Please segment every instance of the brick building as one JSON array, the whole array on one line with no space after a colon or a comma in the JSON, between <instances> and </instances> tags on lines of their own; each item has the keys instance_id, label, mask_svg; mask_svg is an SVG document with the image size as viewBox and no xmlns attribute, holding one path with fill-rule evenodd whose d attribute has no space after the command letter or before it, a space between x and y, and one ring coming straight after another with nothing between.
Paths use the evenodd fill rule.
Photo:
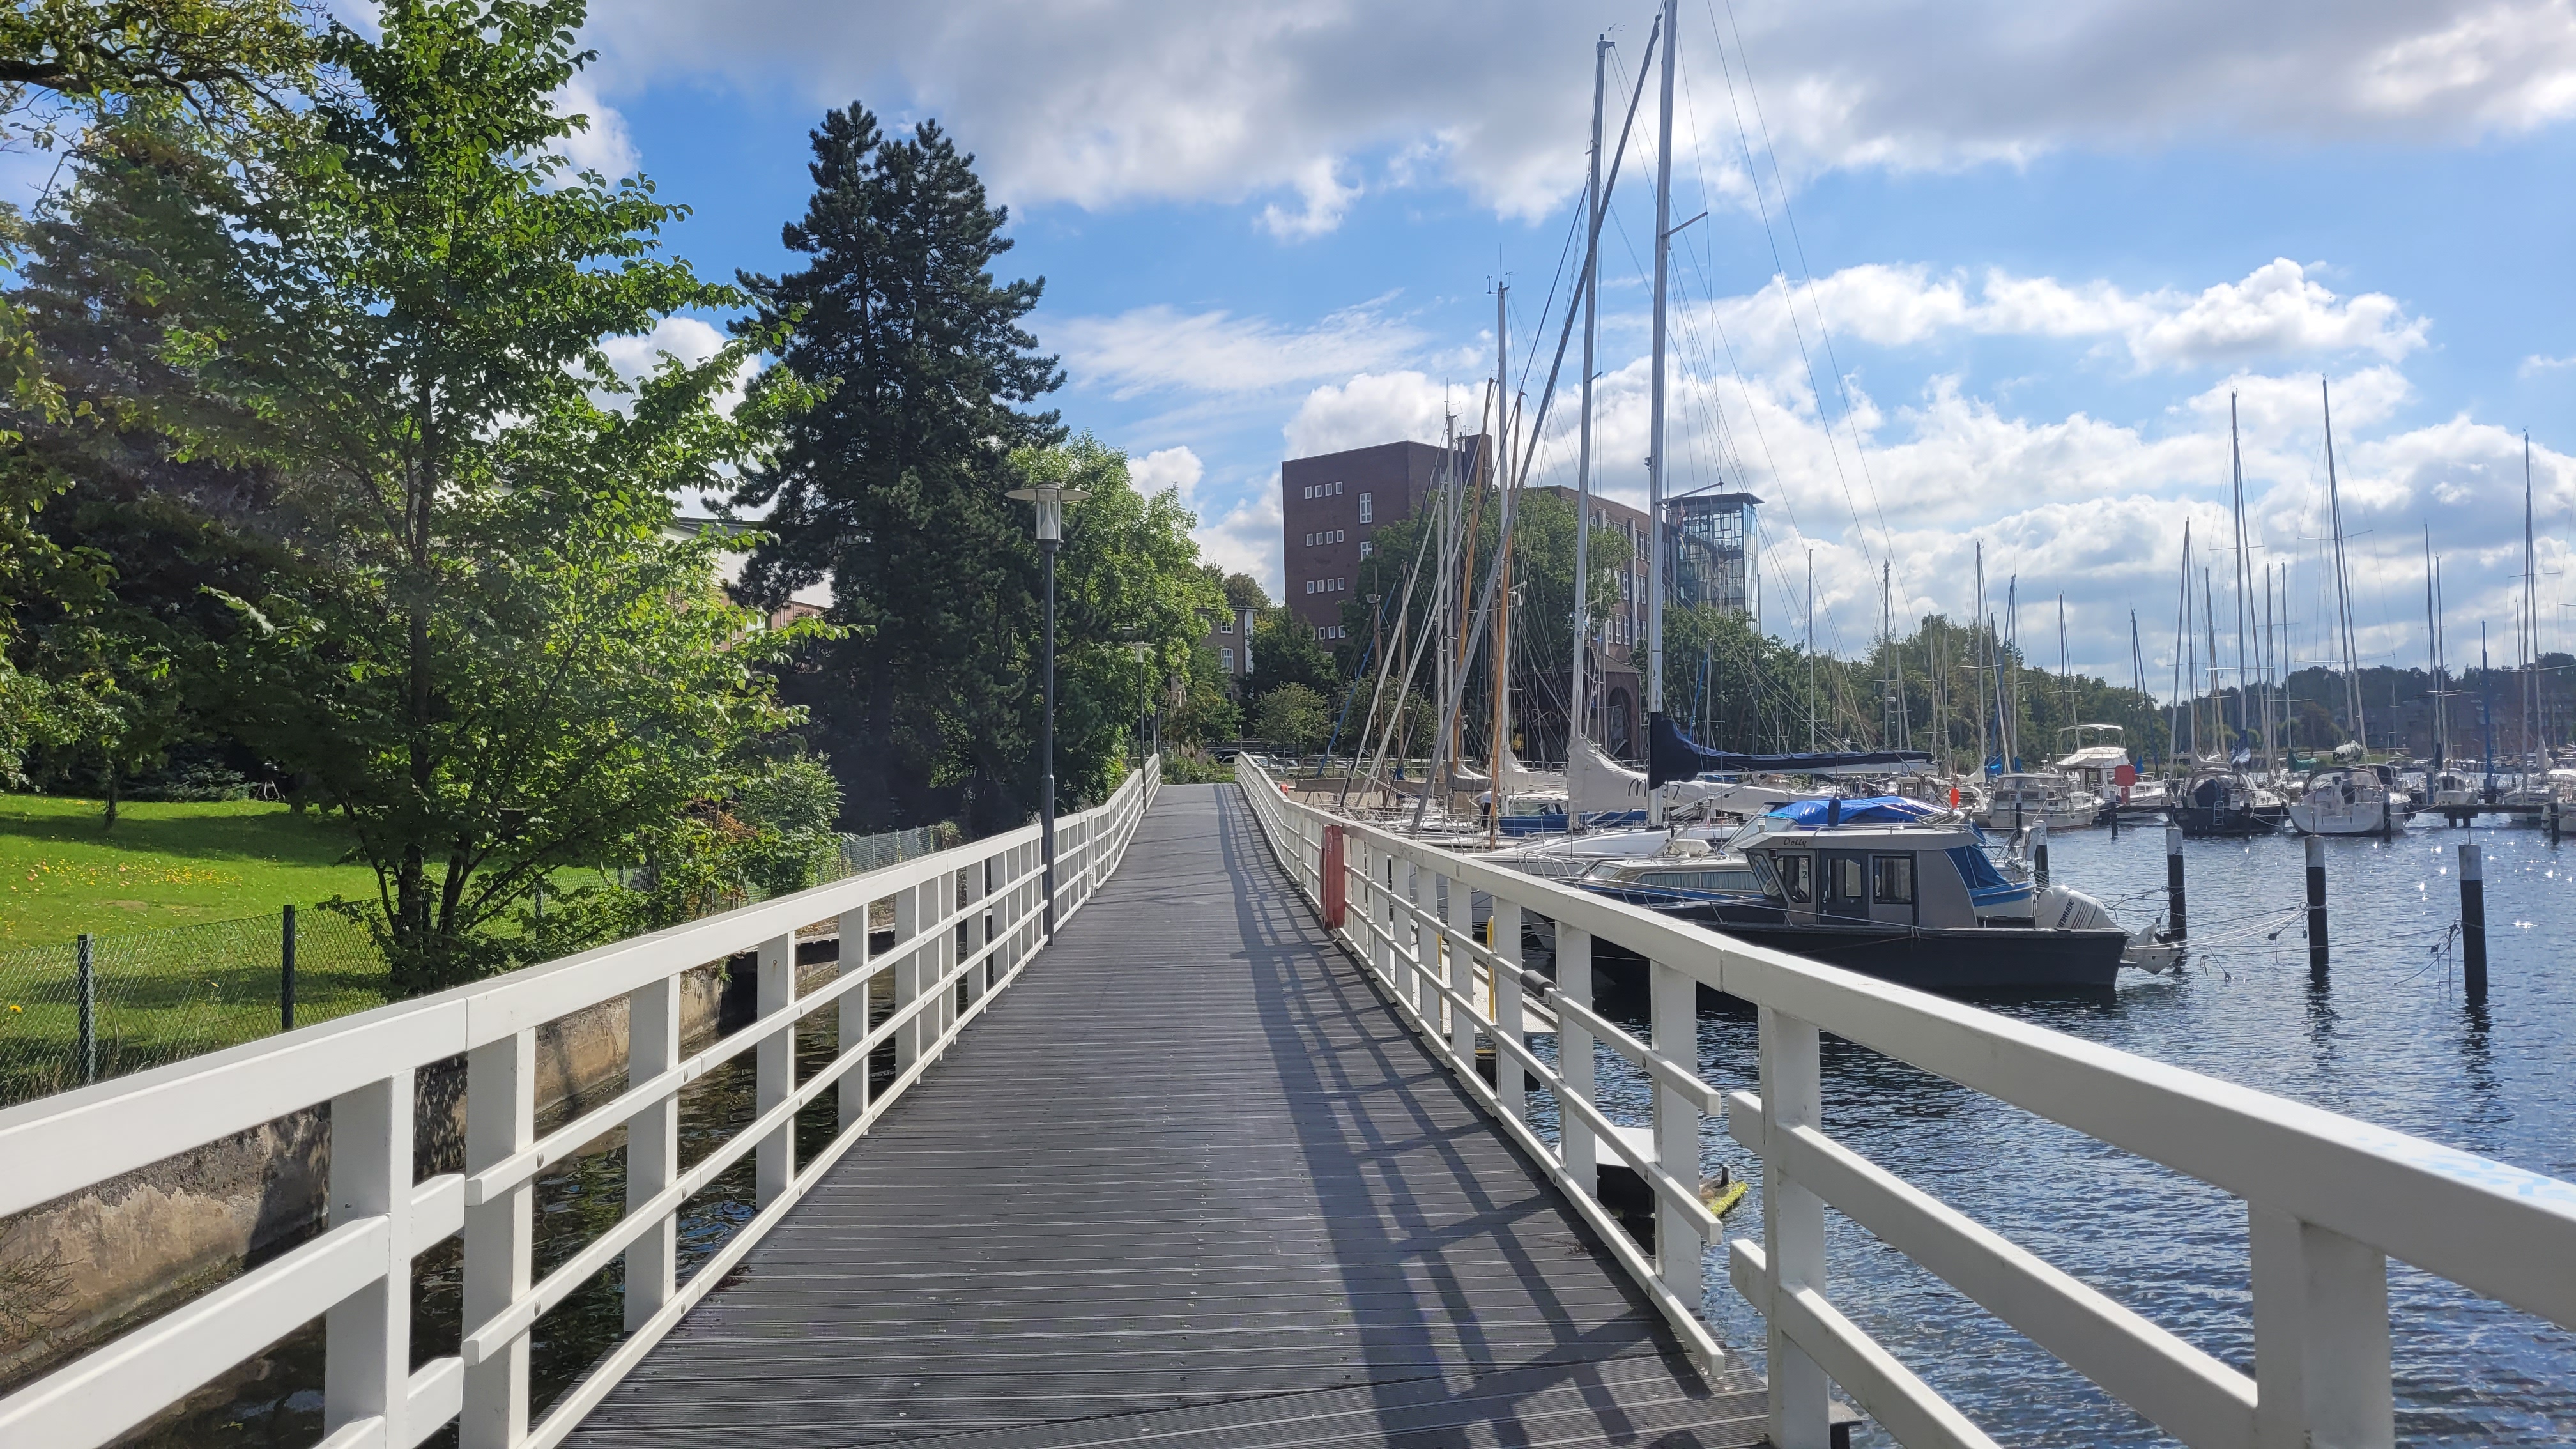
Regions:
<instances>
[{"instance_id":1,"label":"brick building","mask_svg":"<svg viewBox=\"0 0 2576 1449\"><path fill-rule=\"evenodd\" d=\"M1290 611L1330 644L1342 638L1341 606L1353 596L1360 561L1370 556L1378 530L1436 504L1443 473L1443 451L1438 445L1398 442L1283 462L1281 469L1285 598ZM1630 654L1643 638L1647 592L1648 516L1642 511L1596 496L1592 510L1592 526L1622 535L1631 545L1631 560L1619 575L1618 602L1609 616L1596 622L1596 647L1588 665L1596 729L1611 752L1624 758L1638 758L1644 745L1641 680ZM1565 741L1561 679L1552 690L1531 678L1516 689L1527 759L1561 759ZM1462 440L1458 466L1465 477L1478 479L1486 440L1480 435ZM1552 487L1539 490L1574 504L1574 489Z\"/></svg>"}]
</instances>

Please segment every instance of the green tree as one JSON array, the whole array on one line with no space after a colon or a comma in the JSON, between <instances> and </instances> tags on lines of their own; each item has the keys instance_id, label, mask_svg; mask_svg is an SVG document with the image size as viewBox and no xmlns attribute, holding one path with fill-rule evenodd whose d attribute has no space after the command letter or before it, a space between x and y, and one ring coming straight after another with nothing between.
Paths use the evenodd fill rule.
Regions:
<instances>
[{"instance_id":1,"label":"green tree","mask_svg":"<svg viewBox=\"0 0 2576 1449\"><path fill-rule=\"evenodd\" d=\"M1327 698L1339 688L1339 672L1332 652L1315 638L1314 628L1287 608L1269 610L1257 619L1251 643L1255 665L1246 682L1247 693L1256 701L1285 686L1295 684Z\"/></svg>"},{"instance_id":2,"label":"green tree","mask_svg":"<svg viewBox=\"0 0 2576 1449\"><path fill-rule=\"evenodd\" d=\"M1202 646L1191 650L1188 672L1165 726L1165 737L1177 745L1202 747L1233 742L1242 732L1242 712L1229 690L1230 681L1215 651Z\"/></svg>"},{"instance_id":3,"label":"green tree","mask_svg":"<svg viewBox=\"0 0 2576 1449\"><path fill-rule=\"evenodd\" d=\"M792 370L829 385L829 397L791 426L786 447L770 465L748 472L737 496L744 505L767 505L772 540L754 560L747 581L765 599L829 579L835 616L860 632L795 678L861 821L878 826L937 817L962 807L982 824L1016 824L1036 803L1028 641L1038 629L1039 562L1026 505L1010 501L1014 452L1060 441L1055 413L1024 410L1063 380L1019 322L1041 297L1042 281L996 282L990 268L1010 247L1007 210L989 205L972 163L932 121L903 138L885 136L871 112L856 104L828 113L811 138L815 190L803 219L784 228L784 245L809 260L800 272L744 279L759 301L758 326L793 325L783 356Z\"/></svg>"},{"instance_id":4,"label":"green tree","mask_svg":"<svg viewBox=\"0 0 2576 1449\"><path fill-rule=\"evenodd\" d=\"M1123 755L1166 680L1186 672L1208 615L1220 606L1189 536L1196 519L1182 507L1175 489L1147 497L1133 488L1125 456L1085 433L1058 447L1023 450L1011 460L1021 478L1084 491L1086 499L1068 509L1059 566L1059 688L1057 755L1061 803L1104 799L1120 777ZM1043 692L1029 690L1015 724L1018 737L1035 743ZM1042 638L1023 638L1031 674L1041 665ZM1021 769L1035 769L1034 749Z\"/></svg>"},{"instance_id":5,"label":"green tree","mask_svg":"<svg viewBox=\"0 0 2576 1449\"><path fill-rule=\"evenodd\" d=\"M13 600L11 628L0 634L0 782L21 783L25 752L44 745L86 752L102 761L149 758L164 730L144 717L165 705L170 672L166 649L86 617L56 638L31 645L22 632L27 624L63 625L101 600L104 577L92 556L65 553L40 520L43 509L75 480L47 440L112 432L119 412L67 393L62 353L47 354L26 305L15 295L0 301L0 590ZM259 134L290 116L312 77L318 41L292 0L25 0L0 12L0 148L58 146L63 128L142 115L190 118L199 136L226 141ZM0 203L0 269L21 266L28 237L25 219L14 205Z\"/></svg>"},{"instance_id":6,"label":"green tree","mask_svg":"<svg viewBox=\"0 0 2576 1449\"><path fill-rule=\"evenodd\" d=\"M551 101L588 57L572 48L580 4L392 0L374 40L334 26L323 44L346 88L326 92L250 159L210 160L185 126L132 127L84 164L78 213L113 245L60 261L66 298L116 310L125 324L89 384L126 402L119 439L156 438L160 462L226 467L273 484L272 521L308 565L236 590L211 689L229 727L344 811L380 882L380 922L401 986L423 990L514 962L516 947L490 930L552 870L615 860L753 767L759 742L795 721L773 696L766 665L802 642L728 602L714 584L715 539L669 538L676 492L726 486L730 469L761 464L782 420L810 399L789 371L769 369L730 415L716 404L770 334L752 332L696 368L670 362L638 385L619 379L600 347L605 336L644 333L675 309L735 306L743 297L656 255L658 229L681 213L643 182L570 174L553 150L579 121L556 116Z\"/></svg>"},{"instance_id":7,"label":"green tree","mask_svg":"<svg viewBox=\"0 0 2576 1449\"><path fill-rule=\"evenodd\" d=\"M1301 683L1286 681L1263 695L1256 711L1258 734L1275 750L1288 754L1306 754L1322 746L1332 723L1325 696Z\"/></svg>"}]
</instances>

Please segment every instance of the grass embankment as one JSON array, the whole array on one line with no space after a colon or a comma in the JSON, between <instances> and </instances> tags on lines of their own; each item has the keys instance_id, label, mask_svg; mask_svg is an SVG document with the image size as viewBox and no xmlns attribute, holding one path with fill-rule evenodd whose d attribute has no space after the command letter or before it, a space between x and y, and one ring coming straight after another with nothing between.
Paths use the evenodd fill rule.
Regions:
<instances>
[{"instance_id":1,"label":"grass embankment","mask_svg":"<svg viewBox=\"0 0 2576 1449\"><path fill-rule=\"evenodd\" d=\"M0 796L0 956L0 1104L226 1046L274 1032L280 1024L282 905L298 905L297 1023L305 1025L382 1002L386 971L364 926L346 917L308 909L335 896L371 901L376 889L372 870L347 862L348 837L333 821L267 802L147 803L124 806L113 829L103 829L97 802L32 796ZM75 938L94 934L93 1051L81 1053Z\"/></svg>"},{"instance_id":2,"label":"grass embankment","mask_svg":"<svg viewBox=\"0 0 2576 1449\"><path fill-rule=\"evenodd\" d=\"M113 829L103 829L98 801L17 795L0 800L0 949L69 941L81 932L122 933L273 913L285 904L308 906L339 896L372 901L378 888L371 868L348 860L349 840L336 822L315 812L295 816L282 804L264 802L128 803Z\"/></svg>"}]
</instances>

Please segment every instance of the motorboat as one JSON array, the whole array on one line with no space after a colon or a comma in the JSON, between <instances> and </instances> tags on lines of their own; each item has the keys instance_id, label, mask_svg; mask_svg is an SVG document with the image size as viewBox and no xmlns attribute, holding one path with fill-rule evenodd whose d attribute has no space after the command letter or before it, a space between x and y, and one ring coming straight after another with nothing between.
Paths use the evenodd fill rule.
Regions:
<instances>
[{"instance_id":1,"label":"motorboat","mask_svg":"<svg viewBox=\"0 0 2576 1449\"><path fill-rule=\"evenodd\" d=\"M2186 778L2174 795L2170 816L2186 838L2230 838L2272 834L2278 819L2260 812L2256 786L2239 771L2220 765L2203 763Z\"/></svg>"},{"instance_id":2,"label":"motorboat","mask_svg":"<svg viewBox=\"0 0 2576 1449\"><path fill-rule=\"evenodd\" d=\"M1963 817L1921 814L1921 803L1884 797L1862 801L1804 802L1750 822L1725 855L1692 864L1709 884L1682 884L1679 868L1581 884L1739 939L1921 989L1948 992L2100 990L2113 985L2131 940L2097 900L2063 886L2035 887L1999 872L1979 831ZM1737 871L1751 874L1760 894L1733 892Z\"/></svg>"},{"instance_id":3,"label":"motorboat","mask_svg":"<svg viewBox=\"0 0 2576 1449\"><path fill-rule=\"evenodd\" d=\"M1984 812L1972 818L1987 829L2017 830L2036 824L2055 830L2082 828L2096 824L2103 808L2101 801L2081 793L2070 776L2053 772L2003 773L1991 777Z\"/></svg>"},{"instance_id":4,"label":"motorboat","mask_svg":"<svg viewBox=\"0 0 2576 1449\"><path fill-rule=\"evenodd\" d=\"M2071 780L2077 793L2095 802L2096 812L2115 811L2127 817L2163 812L2170 805L2162 782L2142 780L2125 746L2123 726L2096 723L2070 726L2060 732L2074 736L2075 748L2054 763L2053 769ZM2100 743L2088 743L2088 738L2099 735L2109 737Z\"/></svg>"},{"instance_id":5,"label":"motorboat","mask_svg":"<svg viewBox=\"0 0 2576 1449\"><path fill-rule=\"evenodd\" d=\"M2350 763L2313 771L2288 809L2289 822L2300 834L2326 836L2393 835L2412 814L2413 800L2395 785L2392 767Z\"/></svg>"}]
</instances>

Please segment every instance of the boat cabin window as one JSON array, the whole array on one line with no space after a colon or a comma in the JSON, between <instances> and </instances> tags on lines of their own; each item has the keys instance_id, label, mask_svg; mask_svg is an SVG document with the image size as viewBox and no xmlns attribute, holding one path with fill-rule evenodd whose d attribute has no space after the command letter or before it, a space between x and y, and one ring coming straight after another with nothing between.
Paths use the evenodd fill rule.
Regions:
<instances>
[{"instance_id":1,"label":"boat cabin window","mask_svg":"<svg viewBox=\"0 0 2576 1449\"><path fill-rule=\"evenodd\" d=\"M1912 904L1914 897L1913 857L1909 855L1875 855L1871 859L1873 878L1873 899L1876 904Z\"/></svg>"},{"instance_id":2,"label":"boat cabin window","mask_svg":"<svg viewBox=\"0 0 2576 1449\"><path fill-rule=\"evenodd\" d=\"M1776 853L1769 857L1776 868L1784 897L1788 901L1802 904L1811 903L1813 898L1812 857L1805 854Z\"/></svg>"},{"instance_id":3,"label":"boat cabin window","mask_svg":"<svg viewBox=\"0 0 2576 1449\"><path fill-rule=\"evenodd\" d=\"M1827 861L1829 895L1833 900L1857 903L1866 900L1863 879L1863 862L1858 857L1833 857Z\"/></svg>"}]
</instances>

